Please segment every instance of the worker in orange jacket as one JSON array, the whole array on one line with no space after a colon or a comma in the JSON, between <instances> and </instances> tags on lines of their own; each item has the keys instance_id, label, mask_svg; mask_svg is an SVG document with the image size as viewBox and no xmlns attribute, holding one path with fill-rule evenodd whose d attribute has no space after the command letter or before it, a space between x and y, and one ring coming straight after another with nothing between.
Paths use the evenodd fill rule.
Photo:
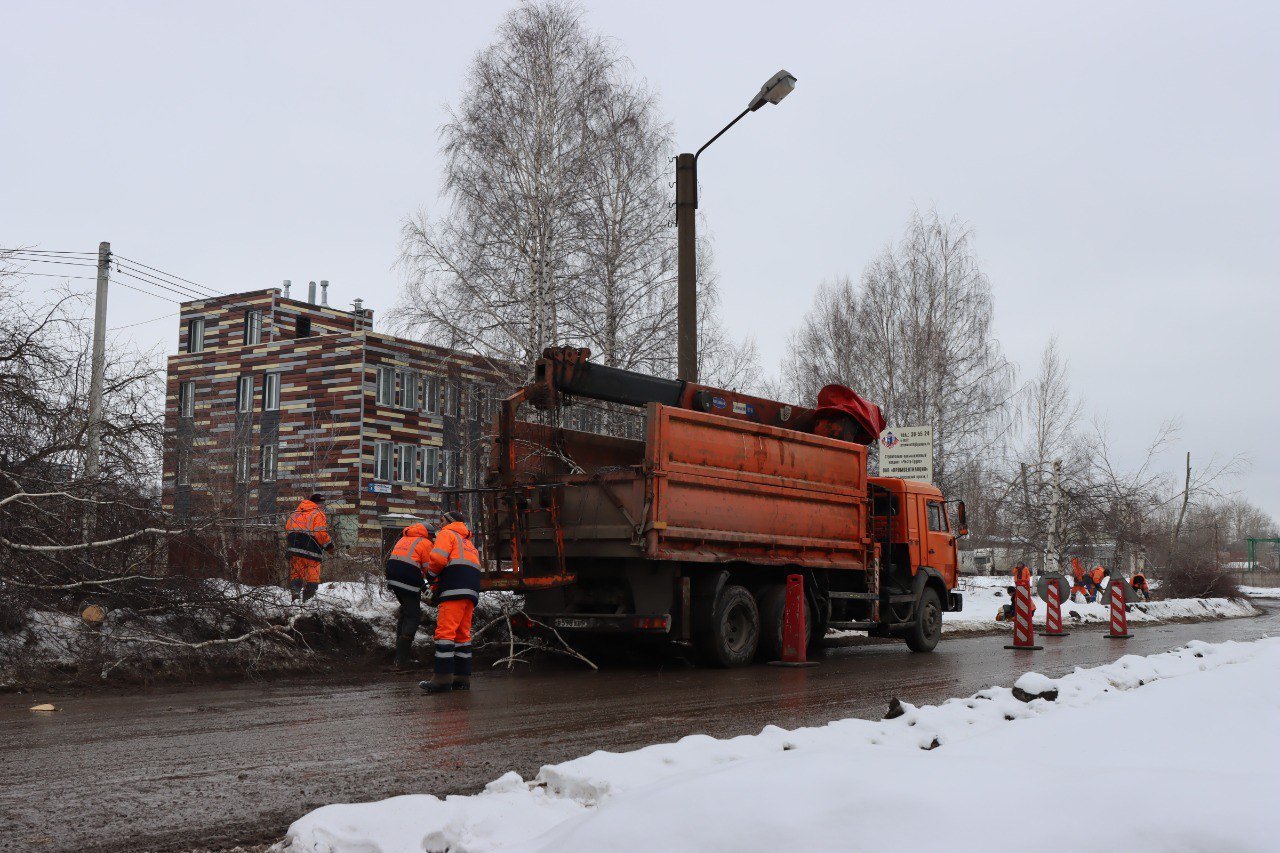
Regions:
<instances>
[{"instance_id":1,"label":"worker in orange jacket","mask_svg":"<svg viewBox=\"0 0 1280 853\"><path fill-rule=\"evenodd\" d=\"M429 556L428 582L432 585L438 605L433 674L431 680L420 682L420 687L428 693L437 693L456 689L469 690L472 667L471 628L473 613L479 595L482 569L478 551L473 542L463 514L451 510L443 516L446 524L439 532Z\"/></svg>"},{"instance_id":2,"label":"worker in orange jacket","mask_svg":"<svg viewBox=\"0 0 1280 853\"><path fill-rule=\"evenodd\" d=\"M432 541L426 527L419 522L406 528L388 557L384 568L388 589L397 597L400 607L396 631L396 642L394 664L397 669L408 669L413 665L412 648L421 619L421 594L426 585Z\"/></svg>"},{"instance_id":3,"label":"worker in orange jacket","mask_svg":"<svg viewBox=\"0 0 1280 853\"><path fill-rule=\"evenodd\" d=\"M1069 599L1075 602L1077 593L1084 599L1088 599L1091 594L1086 581L1086 574L1083 565L1078 557L1073 557L1071 561L1073 574L1073 585L1070 592Z\"/></svg>"},{"instance_id":4,"label":"worker in orange jacket","mask_svg":"<svg viewBox=\"0 0 1280 853\"><path fill-rule=\"evenodd\" d=\"M1130 586L1147 601L1150 601L1149 584L1143 572L1140 569L1133 577L1130 582Z\"/></svg>"},{"instance_id":5,"label":"worker in orange jacket","mask_svg":"<svg viewBox=\"0 0 1280 853\"><path fill-rule=\"evenodd\" d=\"M302 501L286 521L286 546L290 562L290 586L292 603L309 601L315 594L320 580L320 565L325 551L332 551L334 546L327 528L327 518L322 508L325 503L325 497L317 493Z\"/></svg>"},{"instance_id":6,"label":"worker in orange jacket","mask_svg":"<svg viewBox=\"0 0 1280 853\"><path fill-rule=\"evenodd\" d=\"M1026 566L1024 562L1020 561L1014 565L1012 572L1015 585L1024 585L1029 586L1031 581L1031 574L1030 569Z\"/></svg>"},{"instance_id":7,"label":"worker in orange jacket","mask_svg":"<svg viewBox=\"0 0 1280 853\"><path fill-rule=\"evenodd\" d=\"M1109 570L1097 564L1089 573L1087 577L1087 582L1090 587L1090 593L1089 602L1093 603L1096 597L1100 595L1103 587L1103 581L1109 574Z\"/></svg>"}]
</instances>

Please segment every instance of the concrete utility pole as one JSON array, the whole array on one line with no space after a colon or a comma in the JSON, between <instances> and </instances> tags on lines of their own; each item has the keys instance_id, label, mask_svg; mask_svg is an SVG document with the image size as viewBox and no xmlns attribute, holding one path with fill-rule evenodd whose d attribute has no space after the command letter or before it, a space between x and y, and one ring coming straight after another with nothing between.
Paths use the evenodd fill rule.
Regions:
<instances>
[{"instance_id":1,"label":"concrete utility pole","mask_svg":"<svg viewBox=\"0 0 1280 853\"><path fill-rule=\"evenodd\" d=\"M695 219L697 204L697 160L701 153L749 112L753 112L768 104L777 104L795 88L796 78L783 69L763 85L758 93L741 113L693 154L685 153L679 154L676 159L677 275L677 362L678 378L687 382L698 382L696 235Z\"/></svg>"},{"instance_id":2,"label":"concrete utility pole","mask_svg":"<svg viewBox=\"0 0 1280 853\"><path fill-rule=\"evenodd\" d=\"M111 254L109 242L101 242L99 246L96 286L95 312L87 434L87 443L84 473L86 481L95 479L99 472L100 439L105 363L105 342L109 273Z\"/></svg>"}]
</instances>

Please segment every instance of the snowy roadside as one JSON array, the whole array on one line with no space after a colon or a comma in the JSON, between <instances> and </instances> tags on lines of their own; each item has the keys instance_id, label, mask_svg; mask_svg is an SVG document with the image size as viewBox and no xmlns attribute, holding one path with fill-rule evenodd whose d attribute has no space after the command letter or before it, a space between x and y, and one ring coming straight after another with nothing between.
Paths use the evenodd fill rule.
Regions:
<instances>
[{"instance_id":1,"label":"snowy roadside","mask_svg":"<svg viewBox=\"0 0 1280 853\"><path fill-rule=\"evenodd\" d=\"M601 752L542 769L530 783L510 772L474 796L407 795L369 804L324 806L296 821L275 851L294 853L434 851L616 851L935 849L1152 851L1178 849L1259 851L1275 849L1270 800L1280 785L1280 729L1275 724L1280 692L1280 638L1244 643L1202 644L1147 657L1131 656L1054 680L1028 673L1016 685L1029 692L1057 691L1056 701L1038 698L1024 704L1009 688L995 687L936 706L911 707L895 719L876 722L852 719L791 731L768 726L758 735L721 740L698 735L624 754ZM1083 826L1064 831L1064 803L1077 802L1082 791L1105 791Z\"/></svg>"},{"instance_id":2,"label":"snowy roadside","mask_svg":"<svg viewBox=\"0 0 1280 853\"><path fill-rule=\"evenodd\" d=\"M964 593L964 610L959 613L947 613L943 615L944 632L980 632L1009 630L1009 624L998 622L995 617L1003 605L1011 603L1006 591L1010 582L1007 577L964 577L959 588ZM1130 608L1127 618L1132 623L1148 623L1180 620L1197 621L1254 616L1261 612L1246 599L1207 598L1203 599L1170 599L1136 603ZM1092 604L1081 602L1063 602L1062 609L1064 627L1081 623L1106 623L1109 618L1109 607L1104 599ZM1034 621L1039 631L1043 628L1048 607L1038 596L1033 596L1036 607Z\"/></svg>"},{"instance_id":3,"label":"snowy roadside","mask_svg":"<svg viewBox=\"0 0 1280 853\"><path fill-rule=\"evenodd\" d=\"M1252 598L1271 599L1280 599L1280 588L1270 587L1263 587L1241 586L1240 589L1242 593Z\"/></svg>"}]
</instances>

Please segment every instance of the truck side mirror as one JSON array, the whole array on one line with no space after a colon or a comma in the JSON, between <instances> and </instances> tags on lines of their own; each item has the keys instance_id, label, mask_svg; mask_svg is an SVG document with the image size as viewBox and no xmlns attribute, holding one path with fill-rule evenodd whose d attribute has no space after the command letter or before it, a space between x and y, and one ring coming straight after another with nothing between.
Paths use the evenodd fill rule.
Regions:
<instances>
[{"instance_id":1,"label":"truck side mirror","mask_svg":"<svg viewBox=\"0 0 1280 853\"><path fill-rule=\"evenodd\" d=\"M963 537L969 534L967 522L965 502L961 501L957 501L958 511L958 536Z\"/></svg>"}]
</instances>

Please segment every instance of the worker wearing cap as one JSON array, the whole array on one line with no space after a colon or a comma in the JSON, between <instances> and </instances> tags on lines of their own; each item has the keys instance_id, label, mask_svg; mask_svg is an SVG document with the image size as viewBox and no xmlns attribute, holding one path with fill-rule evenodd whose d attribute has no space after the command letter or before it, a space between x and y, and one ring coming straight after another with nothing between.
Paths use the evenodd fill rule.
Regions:
<instances>
[{"instance_id":1,"label":"worker wearing cap","mask_svg":"<svg viewBox=\"0 0 1280 853\"><path fill-rule=\"evenodd\" d=\"M1021 585L1030 586L1031 578L1031 572L1024 562L1020 561L1013 566L1012 573L1015 585Z\"/></svg>"},{"instance_id":2,"label":"worker wearing cap","mask_svg":"<svg viewBox=\"0 0 1280 853\"><path fill-rule=\"evenodd\" d=\"M1146 601L1150 601L1149 584L1143 572L1139 569L1130 581L1130 585L1137 593L1141 594Z\"/></svg>"},{"instance_id":3,"label":"worker wearing cap","mask_svg":"<svg viewBox=\"0 0 1280 853\"><path fill-rule=\"evenodd\" d=\"M1091 604L1101 592L1103 587L1103 581L1109 574L1109 570L1097 565L1088 573L1088 581L1091 591L1089 600Z\"/></svg>"},{"instance_id":4,"label":"worker wearing cap","mask_svg":"<svg viewBox=\"0 0 1280 853\"><path fill-rule=\"evenodd\" d=\"M406 528L386 561L385 572L388 589L397 597L400 607L396 630L395 665L397 669L406 669L412 666L412 647L421 619L421 593L426 584L432 540L426 527L419 522Z\"/></svg>"},{"instance_id":5,"label":"worker wearing cap","mask_svg":"<svg viewBox=\"0 0 1280 853\"><path fill-rule=\"evenodd\" d=\"M327 518L322 508L326 497L317 493L302 501L286 521L286 546L290 564L290 582L291 598L294 603L308 601L315 595L320 579L320 566L325 551L332 551L334 546L327 528Z\"/></svg>"},{"instance_id":6,"label":"worker wearing cap","mask_svg":"<svg viewBox=\"0 0 1280 853\"><path fill-rule=\"evenodd\" d=\"M471 627L474 610L479 594L482 569L478 553L462 513L451 511L444 515L445 526L439 531L429 557L428 582L432 585L438 605L433 672L431 680L420 682L420 687L428 693L437 693L455 689L469 690L472 667Z\"/></svg>"}]
</instances>

